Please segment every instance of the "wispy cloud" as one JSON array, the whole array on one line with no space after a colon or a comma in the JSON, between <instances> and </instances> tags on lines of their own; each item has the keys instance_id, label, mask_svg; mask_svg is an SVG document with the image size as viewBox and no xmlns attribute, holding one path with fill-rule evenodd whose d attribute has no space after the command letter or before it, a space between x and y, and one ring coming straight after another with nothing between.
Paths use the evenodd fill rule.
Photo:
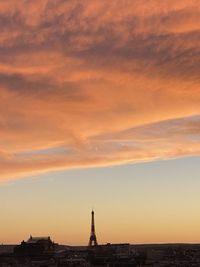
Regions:
<instances>
[{"instance_id":1,"label":"wispy cloud","mask_svg":"<svg viewBox=\"0 0 200 267\"><path fill-rule=\"evenodd\" d=\"M118 164L191 155L199 155L199 136L200 88L199 72L200 68L200 9L198 0L169 1L119 0L115 1L83 0L66 1L62 0L27 1L23 0L16 1L9 0L0 2L0 24L1 28L0 41L0 166L2 179L29 173L74 167Z\"/></svg>"}]
</instances>

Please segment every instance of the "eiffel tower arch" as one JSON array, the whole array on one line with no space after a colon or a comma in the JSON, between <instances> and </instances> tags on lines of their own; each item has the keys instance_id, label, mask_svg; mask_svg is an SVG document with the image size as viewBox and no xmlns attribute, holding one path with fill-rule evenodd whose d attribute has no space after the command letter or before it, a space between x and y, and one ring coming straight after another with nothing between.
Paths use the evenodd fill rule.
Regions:
<instances>
[{"instance_id":1,"label":"eiffel tower arch","mask_svg":"<svg viewBox=\"0 0 200 267\"><path fill-rule=\"evenodd\" d=\"M95 225L94 216L94 212L92 209L91 216L92 216L91 221L91 231L90 235L89 242L88 246L93 246L94 244L94 246L98 245L95 231Z\"/></svg>"}]
</instances>

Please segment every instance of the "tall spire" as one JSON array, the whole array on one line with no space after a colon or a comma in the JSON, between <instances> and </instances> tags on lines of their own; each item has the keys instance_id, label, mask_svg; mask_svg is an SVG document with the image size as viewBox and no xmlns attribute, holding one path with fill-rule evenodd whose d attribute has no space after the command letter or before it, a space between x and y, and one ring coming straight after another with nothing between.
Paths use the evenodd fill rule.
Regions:
<instances>
[{"instance_id":1,"label":"tall spire","mask_svg":"<svg viewBox=\"0 0 200 267\"><path fill-rule=\"evenodd\" d=\"M97 245L98 245L96 236L95 231L95 227L94 216L94 212L92 209L91 216L92 214L91 223L91 232L88 246Z\"/></svg>"}]
</instances>

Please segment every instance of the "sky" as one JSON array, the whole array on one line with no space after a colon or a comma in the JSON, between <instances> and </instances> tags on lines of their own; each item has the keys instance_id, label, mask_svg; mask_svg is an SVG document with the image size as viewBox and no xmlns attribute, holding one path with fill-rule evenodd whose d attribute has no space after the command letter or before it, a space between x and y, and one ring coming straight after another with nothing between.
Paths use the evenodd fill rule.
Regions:
<instances>
[{"instance_id":1,"label":"sky","mask_svg":"<svg viewBox=\"0 0 200 267\"><path fill-rule=\"evenodd\" d=\"M33 176L7 182L0 185L0 208L1 212L0 243L20 243L23 239L27 240L30 235L37 236L50 236L55 241L61 244L78 245L88 245L90 233L91 211L93 207L95 214L95 225L98 244L127 242L134 243L148 243L199 242L200 238L199 226L200 222L199 210L200 196L199 192L200 184L199 175L200 157L187 158L163 161L157 161L145 163L108 167L89 168L47 173L39 176Z\"/></svg>"},{"instance_id":2,"label":"sky","mask_svg":"<svg viewBox=\"0 0 200 267\"><path fill-rule=\"evenodd\" d=\"M112 0L9 0L0 2L0 181L2 217L2 242L17 242L32 232L41 234L47 230L60 242L83 244L88 234L88 219L92 206L98 207L101 242L111 241L150 242L184 241L200 242L198 234L198 198L195 194L198 183L200 144L200 23L200 11L199 0ZM146 206L149 201L153 205L149 210ZM104 219L110 214L107 227ZM48 227L44 226L44 221L51 221ZM11 231L9 222L16 224ZM194 230L188 233L188 226ZM140 197L145 188L145 196ZM184 207L190 217L186 217ZM127 219L120 221L118 216ZM116 227L110 226L117 222Z\"/></svg>"}]
</instances>

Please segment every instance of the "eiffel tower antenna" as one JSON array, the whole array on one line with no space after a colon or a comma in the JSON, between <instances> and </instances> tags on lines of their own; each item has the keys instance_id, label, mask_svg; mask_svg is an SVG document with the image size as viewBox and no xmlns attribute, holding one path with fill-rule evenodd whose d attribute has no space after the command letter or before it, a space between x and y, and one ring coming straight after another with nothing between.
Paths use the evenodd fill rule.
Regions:
<instances>
[{"instance_id":1,"label":"eiffel tower antenna","mask_svg":"<svg viewBox=\"0 0 200 267\"><path fill-rule=\"evenodd\" d=\"M94 216L94 212L92 208L91 216L92 214L91 225L91 232L88 246L98 245L96 236L95 231L95 227Z\"/></svg>"}]
</instances>

